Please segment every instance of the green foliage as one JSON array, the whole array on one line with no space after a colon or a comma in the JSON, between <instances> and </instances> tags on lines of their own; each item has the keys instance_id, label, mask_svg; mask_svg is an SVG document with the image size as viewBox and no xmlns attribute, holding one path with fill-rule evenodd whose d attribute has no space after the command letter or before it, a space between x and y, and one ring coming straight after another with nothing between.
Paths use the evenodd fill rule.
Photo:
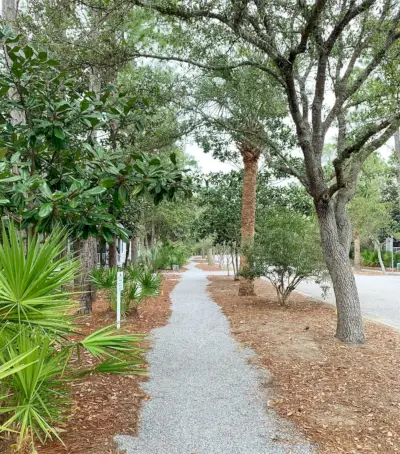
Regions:
<instances>
[{"instance_id":1,"label":"green foliage","mask_svg":"<svg viewBox=\"0 0 400 454\"><path fill-rule=\"evenodd\" d=\"M143 270L140 276L138 281L140 285L141 289L141 297L147 297L158 296L161 282L161 276L157 274L152 272L152 270Z\"/></svg>"},{"instance_id":2,"label":"green foliage","mask_svg":"<svg viewBox=\"0 0 400 454\"><path fill-rule=\"evenodd\" d=\"M321 283L325 277L325 265L321 249L317 226L314 220L284 208L277 208L267 213L263 218L259 220L253 245L246 248L245 252L248 262L248 269L244 269L244 276L251 278L263 276L267 278L275 288L280 304L286 305L291 293L302 280L309 278L315 279Z\"/></svg>"},{"instance_id":3,"label":"green foliage","mask_svg":"<svg viewBox=\"0 0 400 454\"><path fill-rule=\"evenodd\" d=\"M133 151L125 141L125 130L131 128L137 130L140 125L140 114L148 109L144 96L127 97L114 86L107 86L98 94L82 89L78 74L63 72L58 61L28 45L23 47L21 36L16 36L8 27L0 31L0 39L9 58L9 63L0 69L0 148L3 157L0 166L0 212L5 215L11 213L20 219L24 228L34 225L38 232L50 232L58 223L66 226L73 236L86 239L90 236L98 236L111 243L115 235L127 240L128 235L123 225L119 222L121 210L133 198L148 192L156 204L165 198L172 199L177 190L183 189L185 193L190 193L191 180L177 163L173 153L168 162ZM107 133L101 143L96 140L96 131L101 130Z\"/></svg>"},{"instance_id":4,"label":"green foliage","mask_svg":"<svg viewBox=\"0 0 400 454\"><path fill-rule=\"evenodd\" d=\"M388 202L384 201L383 194L383 190L388 179L388 166L379 156L373 155L365 162L360 178L355 196L349 205L349 212L352 224L353 230L358 232L364 244L373 243L376 247L380 242L381 238L389 235L393 233L394 220L391 213L392 211L393 201Z\"/></svg>"},{"instance_id":5,"label":"green foliage","mask_svg":"<svg viewBox=\"0 0 400 454\"><path fill-rule=\"evenodd\" d=\"M378 251L366 249L361 252L361 265L371 267L380 267L378 255ZM386 268L392 266L392 256L391 252L382 252L382 260ZM400 253L396 252L394 255L393 261L395 268L397 263L400 263Z\"/></svg>"},{"instance_id":6,"label":"green foliage","mask_svg":"<svg viewBox=\"0 0 400 454\"><path fill-rule=\"evenodd\" d=\"M136 264L130 264L124 271L124 288L121 294L121 314L126 315L131 311L137 313L139 307L146 298L160 295L161 275L155 273L153 267L146 267L144 263L138 263ZM117 268L96 268L91 271L91 280L97 289L105 291L105 295L109 302L110 308L116 312L117 308Z\"/></svg>"},{"instance_id":7,"label":"green foliage","mask_svg":"<svg viewBox=\"0 0 400 454\"><path fill-rule=\"evenodd\" d=\"M183 266L188 260L190 256L190 248L184 244L178 243L166 243L164 244L153 248L146 251L139 257L144 266L154 271L162 269L172 269L173 265Z\"/></svg>"},{"instance_id":8,"label":"green foliage","mask_svg":"<svg viewBox=\"0 0 400 454\"><path fill-rule=\"evenodd\" d=\"M157 266L158 269L172 269L173 265L183 266L188 260L190 256L190 252L187 246L183 244L174 244L168 243L163 245L158 249Z\"/></svg>"},{"instance_id":9,"label":"green foliage","mask_svg":"<svg viewBox=\"0 0 400 454\"><path fill-rule=\"evenodd\" d=\"M63 286L68 285L78 271L79 263L72 259L67 260L62 254L66 247L65 233L61 231L56 231L42 244L42 237L36 236L27 239L26 252L24 248L24 240L21 232L17 232L12 223L8 229L4 225L2 232L2 244L0 244L0 320L4 323L9 323L8 329L16 328L18 330L20 325L37 326L47 331L66 332L71 331L71 306L70 293L61 290Z\"/></svg>"},{"instance_id":10,"label":"green foliage","mask_svg":"<svg viewBox=\"0 0 400 454\"><path fill-rule=\"evenodd\" d=\"M26 240L11 222L7 227L3 226L0 250L0 386L2 423L0 433L5 431L18 434L17 448L28 447L34 452L37 439L41 444L47 439L59 439L58 428L70 409L68 381L83 374L95 372L120 373L143 373L142 351L136 347L141 336L120 334L110 327L106 327L79 340L72 341L65 335L73 332L77 334L78 328L72 316L72 294L61 289L74 278L79 268L79 263L65 253L66 239L64 232L59 230L52 233L45 239L36 235ZM88 370L79 363L79 349L84 349L97 358L95 365ZM71 358L78 359L71 366Z\"/></svg>"},{"instance_id":11,"label":"green foliage","mask_svg":"<svg viewBox=\"0 0 400 454\"><path fill-rule=\"evenodd\" d=\"M117 276L118 268L109 268L101 267L99 268L95 268L91 270L90 278L96 289L101 290L107 289L111 289L115 287L117 282Z\"/></svg>"}]
</instances>

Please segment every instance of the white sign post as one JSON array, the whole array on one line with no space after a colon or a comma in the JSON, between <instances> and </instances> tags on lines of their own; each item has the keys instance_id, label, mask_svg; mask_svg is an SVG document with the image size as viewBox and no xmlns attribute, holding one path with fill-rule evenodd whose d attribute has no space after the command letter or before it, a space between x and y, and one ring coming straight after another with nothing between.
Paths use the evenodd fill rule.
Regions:
<instances>
[{"instance_id":1,"label":"white sign post","mask_svg":"<svg viewBox=\"0 0 400 454\"><path fill-rule=\"evenodd\" d=\"M391 241L390 245L391 251L392 267L392 272L394 272L394 239L395 238L391 237Z\"/></svg>"},{"instance_id":2,"label":"white sign post","mask_svg":"<svg viewBox=\"0 0 400 454\"><path fill-rule=\"evenodd\" d=\"M117 273L117 329L120 329L121 321L121 293L123 289L124 285L123 278L123 272L121 271Z\"/></svg>"}]
</instances>

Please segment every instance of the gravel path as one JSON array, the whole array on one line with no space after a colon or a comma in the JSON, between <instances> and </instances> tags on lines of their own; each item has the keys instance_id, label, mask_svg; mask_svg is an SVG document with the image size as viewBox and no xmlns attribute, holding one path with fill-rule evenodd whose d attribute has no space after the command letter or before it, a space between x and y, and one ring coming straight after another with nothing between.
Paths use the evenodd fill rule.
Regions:
<instances>
[{"instance_id":1,"label":"gravel path","mask_svg":"<svg viewBox=\"0 0 400 454\"><path fill-rule=\"evenodd\" d=\"M259 387L266 378L257 368L248 363L253 353L240 347L230 334L229 323L216 304L209 297L206 290L207 274L191 265L172 293L173 312L168 325L154 330L154 347L148 357L150 364L150 379L144 386L145 391L153 397L144 404L139 437L120 435L116 437L119 448L129 454L137 453L144 454L305 454L314 452L308 443L287 423L266 407L265 394Z\"/></svg>"}]
</instances>

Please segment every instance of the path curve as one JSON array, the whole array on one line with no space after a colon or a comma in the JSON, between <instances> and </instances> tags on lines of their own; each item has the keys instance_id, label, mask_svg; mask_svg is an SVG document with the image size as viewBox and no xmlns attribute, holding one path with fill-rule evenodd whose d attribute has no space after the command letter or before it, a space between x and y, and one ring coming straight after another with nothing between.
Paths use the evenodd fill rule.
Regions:
<instances>
[{"instance_id":1,"label":"path curve","mask_svg":"<svg viewBox=\"0 0 400 454\"><path fill-rule=\"evenodd\" d=\"M278 417L273 410L266 408L265 391L261 390L263 376L259 370L248 363L254 352L241 347L231 336L229 322L216 303L207 294L207 273L200 270L191 263L172 293L173 311L167 326L153 330L154 344L148 358L150 365L150 380L144 384L144 390L152 396L144 405L141 424L138 437L122 435L115 437L119 448L129 454L137 453L144 454L306 454L314 452L310 446L289 424Z\"/></svg>"}]
</instances>

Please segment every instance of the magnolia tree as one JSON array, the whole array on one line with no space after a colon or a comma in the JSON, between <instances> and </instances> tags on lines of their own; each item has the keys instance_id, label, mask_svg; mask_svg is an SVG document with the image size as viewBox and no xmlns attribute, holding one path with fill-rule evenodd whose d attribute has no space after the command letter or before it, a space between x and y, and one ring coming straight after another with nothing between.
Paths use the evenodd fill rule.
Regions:
<instances>
[{"instance_id":1,"label":"magnolia tree","mask_svg":"<svg viewBox=\"0 0 400 454\"><path fill-rule=\"evenodd\" d=\"M1 44L8 58L0 69L0 143L2 158L0 169L0 214L14 219L29 232L50 232L55 226L60 224L67 228L73 239L101 238L111 243L116 235L128 240L128 233L120 221L121 210L130 199L146 192L150 194L156 203L165 197L172 198L177 190L191 185L178 166L174 154L168 164L155 157L149 158L143 154L133 153L121 147L118 138L122 125L137 126L138 118L145 107L142 98L118 96L113 88L107 89L98 96L92 92L83 90L77 77L73 78L60 70L58 62L43 51L38 51L30 45L19 45L22 38L6 27L0 33ZM114 131L101 144L93 133L95 129ZM85 259L94 253L91 247L85 255ZM91 301L89 297L85 307L90 311Z\"/></svg>"},{"instance_id":2,"label":"magnolia tree","mask_svg":"<svg viewBox=\"0 0 400 454\"><path fill-rule=\"evenodd\" d=\"M252 278L263 276L268 279L276 290L279 303L283 306L287 304L291 294L301 282L307 279L312 279L319 283L323 284L327 276L316 222L300 213L284 208L275 208L261 217L257 224L257 232L255 236L254 243L246 252L248 260L248 269L243 271Z\"/></svg>"}]
</instances>

